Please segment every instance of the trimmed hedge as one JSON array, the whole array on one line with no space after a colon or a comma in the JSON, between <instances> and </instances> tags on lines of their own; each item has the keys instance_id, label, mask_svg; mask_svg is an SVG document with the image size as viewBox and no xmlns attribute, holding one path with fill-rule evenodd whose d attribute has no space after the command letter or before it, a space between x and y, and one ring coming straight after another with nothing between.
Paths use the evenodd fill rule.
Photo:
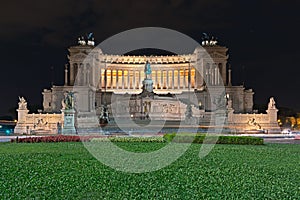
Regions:
<instances>
[{"instance_id":1,"label":"trimmed hedge","mask_svg":"<svg viewBox=\"0 0 300 200\"><path fill-rule=\"evenodd\" d=\"M144 137L122 137L108 136L110 137L104 136L80 136L54 135L56 136L51 136L31 137L21 138L11 139L11 142L24 143L30 143L51 142L87 142L91 141L96 142L106 142L108 137L111 142L156 142L160 143L165 142L165 140L162 136Z\"/></svg>"},{"instance_id":2,"label":"trimmed hedge","mask_svg":"<svg viewBox=\"0 0 300 200\"><path fill-rule=\"evenodd\" d=\"M102 136L74 136L68 135L70 136L64 135L56 135L54 136L50 136L32 137L18 138L18 137L15 139L11 139L11 142L24 143L31 143L48 142L80 142L85 141L83 142L89 141L93 138L100 137L104 137Z\"/></svg>"},{"instance_id":3,"label":"trimmed hedge","mask_svg":"<svg viewBox=\"0 0 300 200\"><path fill-rule=\"evenodd\" d=\"M162 143L167 141L161 136L154 136L152 137L109 137L108 139L112 142L151 142ZM103 142L107 141L107 138L94 138L90 141L95 142Z\"/></svg>"},{"instance_id":4,"label":"trimmed hedge","mask_svg":"<svg viewBox=\"0 0 300 200\"><path fill-rule=\"evenodd\" d=\"M174 134L166 134L164 135L164 139L168 142L187 143L195 143L202 144L205 139L205 143L209 143L211 139L213 141L217 140L216 144L233 144L252 145L263 145L264 143L263 139L261 138L249 136L215 136L211 135L207 136L203 134L198 134L194 135L188 134L177 134L177 135L173 133Z\"/></svg>"},{"instance_id":5,"label":"trimmed hedge","mask_svg":"<svg viewBox=\"0 0 300 200\"><path fill-rule=\"evenodd\" d=\"M255 145L263 145L263 140L262 138L247 136L213 136L211 135L207 136L203 134L198 134L194 135L190 134L176 134L166 134L162 137L163 136L141 137L108 137L111 142L152 142L161 143L166 142L189 143L196 143L201 144L205 139L205 143L213 142L217 139L217 144L232 144ZM104 142L108 139L104 136L75 136L57 135L55 136L35 137L31 137L11 139L11 142L24 143L28 143L51 142L82 142L80 141L87 142L91 141L94 142Z\"/></svg>"}]
</instances>

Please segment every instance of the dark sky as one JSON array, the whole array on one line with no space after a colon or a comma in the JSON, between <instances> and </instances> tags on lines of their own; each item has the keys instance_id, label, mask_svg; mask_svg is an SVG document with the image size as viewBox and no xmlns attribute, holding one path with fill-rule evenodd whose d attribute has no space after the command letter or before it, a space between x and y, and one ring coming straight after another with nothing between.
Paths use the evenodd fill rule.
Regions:
<instances>
[{"instance_id":1,"label":"dark sky","mask_svg":"<svg viewBox=\"0 0 300 200\"><path fill-rule=\"evenodd\" d=\"M228 47L233 71L233 81L235 85L240 85L244 81L247 88L253 88L255 92L255 104L267 104L269 96L274 96L278 106L283 106L300 109L299 91L300 75L300 63L296 58L300 58L299 38L300 34L300 3L296 0L251 1L219 0L162 0L158 1L124 0L111 0L107 1L95 0L76 1L72 0L53 0L49 1L37 0L28 0L24 1L10 0L1 4L0 11L0 40L1 72L0 87L2 94L0 100L0 115L6 114L8 110L17 105L19 95L24 95L31 105L37 104L42 105L42 88L50 88L51 76L51 66L54 66L54 83L60 86L63 82L64 65L67 61L67 47L76 44L78 36L93 32L97 43L101 42L110 36L129 29L149 26L170 28L181 32L200 42L203 32L217 36L221 44Z\"/></svg>"}]
</instances>

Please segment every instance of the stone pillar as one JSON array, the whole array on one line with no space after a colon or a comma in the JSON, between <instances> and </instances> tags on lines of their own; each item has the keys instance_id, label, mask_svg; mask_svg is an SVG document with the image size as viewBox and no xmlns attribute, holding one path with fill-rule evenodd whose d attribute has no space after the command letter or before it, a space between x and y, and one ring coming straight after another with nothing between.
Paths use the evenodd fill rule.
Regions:
<instances>
[{"instance_id":1,"label":"stone pillar","mask_svg":"<svg viewBox=\"0 0 300 200\"><path fill-rule=\"evenodd\" d=\"M158 70L156 70L155 84L156 84L155 88L158 89Z\"/></svg>"},{"instance_id":2,"label":"stone pillar","mask_svg":"<svg viewBox=\"0 0 300 200\"><path fill-rule=\"evenodd\" d=\"M86 85L86 73L87 75L86 67L84 66L82 67L83 73L83 81L82 85Z\"/></svg>"},{"instance_id":3,"label":"stone pillar","mask_svg":"<svg viewBox=\"0 0 300 200\"><path fill-rule=\"evenodd\" d=\"M277 121L277 116L278 108L277 110L274 106L274 108L268 108L268 110L266 110L267 114L268 114L269 122L268 129L268 133L274 132L279 133L280 133L280 128Z\"/></svg>"},{"instance_id":4,"label":"stone pillar","mask_svg":"<svg viewBox=\"0 0 300 200\"><path fill-rule=\"evenodd\" d=\"M180 69L178 69L178 78L177 82L178 80L178 85L177 86L179 90L180 88Z\"/></svg>"},{"instance_id":5,"label":"stone pillar","mask_svg":"<svg viewBox=\"0 0 300 200\"><path fill-rule=\"evenodd\" d=\"M70 85L74 85L74 63L70 63Z\"/></svg>"},{"instance_id":6,"label":"stone pillar","mask_svg":"<svg viewBox=\"0 0 300 200\"><path fill-rule=\"evenodd\" d=\"M138 71L139 76L138 79L139 86L138 89L141 89L142 85L141 81L142 83L141 78L141 71Z\"/></svg>"},{"instance_id":7,"label":"stone pillar","mask_svg":"<svg viewBox=\"0 0 300 200\"><path fill-rule=\"evenodd\" d=\"M102 89L102 70L100 66L99 69L100 67L99 74L100 74L98 86L99 89Z\"/></svg>"},{"instance_id":8,"label":"stone pillar","mask_svg":"<svg viewBox=\"0 0 300 200\"><path fill-rule=\"evenodd\" d=\"M130 89L130 70L127 70L127 89Z\"/></svg>"},{"instance_id":9,"label":"stone pillar","mask_svg":"<svg viewBox=\"0 0 300 200\"><path fill-rule=\"evenodd\" d=\"M216 64L214 67L214 73L215 75L214 79L215 81L215 85L218 85L218 68Z\"/></svg>"},{"instance_id":10,"label":"stone pillar","mask_svg":"<svg viewBox=\"0 0 300 200\"><path fill-rule=\"evenodd\" d=\"M104 77L103 75L104 81L104 87L106 91L108 87L108 80L107 71L108 71L105 65L104 73Z\"/></svg>"},{"instance_id":11,"label":"stone pillar","mask_svg":"<svg viewBox=\"0 0 300 200\"><path fill-rule=\"evenodd\" d=\"M19 96L19 102L18 104L19 106L17 110L18 114L18 121L15 127L14 132L15 133L23 134L24 133L28 133L27 130L28 130L27 126L28 126L26 119L29 111L27 108L27 104L26 100L22 97L20 98Z\"/></svg>"},{"instance_id":12,"label":"stone pillar","mask_svg":"<svg viewBox=\"0 0 300 200\"><path fill-rule=\"evenodd\" d=\"M112 86L109 88L113 89L113 72L112 67L110 71L111 72L111 76L110 80L111 78L110 83L111 81L110 85L111 84L110 86Z\"/></svg>"},{"instance_id":13,"label":"stone pillar","mask_svg":"<svg viewBox=\"0 0 300 200\"><path fill-rule=\"evenodd\" d=\"M99 74L100 74L98 70L96 69L99 69L94 66L96 65L92 65L91 68L91 72L92 84L91 85L95 87L97 87L96 80L96 76L97 78Z\"/></svg>"},{"instance_id":14,"label":"stone pillar","mask_svg":"<svg viewBox=\"0 0 300 200\"><path fill-rule=\"evenodd\" d=\"M64 85L67 86L68 84L68 64L65 64L65 81Z\"/></svg>"},{"instance_id":15,"label":"stone pillar","mask_svg":"<svg viewBox=\"0 0 300 200\"><path fill-rule=\"evenodd\" d=\"M210 84L213 85L214 85L214 69L212 64L210 67Z\"/></svg>"},{"instance_id":16,"label":"stone pillar","mask_svg":"<svg viewBox=\"0 0 300 200\"><path fill-rule=\"evenodd\" d=\"M185 68L183 68L184 77L183 80L184 80L183 83L183 87L185 90L186 86L186 79Z\"/></svg>"},{"instance_id":17,"label":"stone pillar","mask_svg":"<svg viewBox=\"0 0 300 200\"><path fill-rule=\"evenodd\" d=\"M116 73L116 89L119 89L119 75L118 77L119 70L117 68Z\"/></svg>"},{"instance_id":18,"label":"stone pillar","mask_svg":"<svg viewBox=\"0 0 300 200\"><path fill-rule=\"evenodd\" d=\"M124 70L120 70L122 71L122 89L124 89Z\"/></svg>"},{"instance_id":19,"label":"stone pillar","mask_svg":"<svg viewBox=\"0 0 300 200\"><path fill-rule=\"evenodd\" d=\"M189 62L188 75L188 88L191 89L191 67Z\"/></svg>"},{"instance_id":20,"label":"stone pillar","mask_svg":"<svg viewBox=\"0 0 300 200\"><path fill-rule=\"evenodd\" d=\"M23 133L27 133L26 130L27 132L26 123L26 117L29 111L28 109L27 111L27 107L26 109L17 109L18 115L18 120L14 130L14 133L23 134Z\"/></svg>"},{"instance_id":21,"label":"stone pillar","mask_svg":"<svg viewBox=\"0 0 300 200\"><path fill-rule=\"evenodd\" d=\"M136 89L136 80L135 76L136 72L137 71L133 70L133 76L132 80L133 84L133 89Z\"/></svg>"},{"instance_id":22,"label":"stone pillar","mask_svg":"<svg viewBox=\"0 0 300 200\"><path fill-rule=\"evenodd\" d=\"M175 81L174 74L174 68L172 71L172 89L174 89L174 79Z\"/></svg>"},{"instance_id":23,"label":"stone pillar","mask_svg":"<svg viewBox=\"0 0 300 200\"><path fill-rule=\"evenodd\" d=\"M206 84L209 85L209 64L207 64L204 69L204 76Z\"/></svg>"},{"instance_id":24,"label":"stone pillar","mask_svg":"<svg viewBox=\"0 0 300 200\"><path fill-rule=\"evenodd\" d=\"M202 87L204 83L204 79L205 75L204 71L205 67L204 69L204 64L203 60L201 61L196 61L195 66L196 72L195 70L196 74L197 84L197 88L202 88Z\"/></svg>"},{"instance_id":25,"label":"stone pillar","mask_svg":"<svg viewBox=\"0 0 300 200\"><path fill-rule=\"evenodd\" d=\"M226 69L226 62L223 63L221 63L222 73L221 71L223 81L225 86L227 82Z\"/></svg>"},{"instance_id":26,"label":"stone pillar","mask_svg":"<svg viewBox=\"0 0 300 200\"><path fill-rule=\"evenodd\" d=\"M89 85L90 83L90 75L91 71L90 73L90 68L88 67L86 67L86 85Z\"/></svg>"},{"instance_id":27,"label":"stone pillar","mask_svg":"<svg viewBox=\"0 0 300 200\"><path fill-rule=\"evenodd\" d=\"M163 78L163 70L159 71L161 72L161 83L160 86L162 90L164 85Z\"/></svg>"},{"instance_id":28,"label":"stone pillar","mask_svg":"<svg viewBox=\"0 0 300 200\"><path fill-rule=\"evenodd\" d=\"M166 70L166 89L170 88L169 87L169 70Z\"/></svg>"},{"instance_id":29,"label":"stone pillar","mask_svg":"<svg viewBox=\"0 0 300 200\"><path fill-rule=\"evenodd\" d=\"M231 79L231 67L229 64L228 75L228 86L232 86Z\"/></svg>"}]
</instances>

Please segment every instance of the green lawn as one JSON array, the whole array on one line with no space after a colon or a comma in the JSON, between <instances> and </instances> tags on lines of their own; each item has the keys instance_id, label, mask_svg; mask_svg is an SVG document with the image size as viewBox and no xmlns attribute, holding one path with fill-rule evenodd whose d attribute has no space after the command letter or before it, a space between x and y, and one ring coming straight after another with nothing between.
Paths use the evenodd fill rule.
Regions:
<instances>
[{"instance_id":1,"label":"green lawn","mask_svg":"<svg viewBox=\"0 0 300 200\"><path fill-rule=\"evenodd\" d=\"M216 145L212 152L202 160L197 157L201 144L192 144L191 148L179 159L171 165L158 171L140 174L130 174L116 171L98 162L84 147L82 143L47 143L23 144L0 143L0 150L0 199L22 199L26 198L47 199L300 199L300 145L279 145L271 144L255 146L241 145ZM133 151L154 150L166 145L162 143L119 143L118 145Z\"/></svg>"}]
</instances>

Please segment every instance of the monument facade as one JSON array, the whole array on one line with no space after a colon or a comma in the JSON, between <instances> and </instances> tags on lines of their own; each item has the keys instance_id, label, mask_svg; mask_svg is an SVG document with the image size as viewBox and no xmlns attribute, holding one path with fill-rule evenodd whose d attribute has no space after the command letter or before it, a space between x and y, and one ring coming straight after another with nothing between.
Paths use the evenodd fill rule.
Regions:
<instances>
[{"instance_id":1,"label":"monument facade","mask_svg":"<svg viewBox=\"0 0 300 200\"><path fill-rule=\"evenodd\" d=\"M231 68L228 63L228 49L218 44L216 40L206 38L202 43L202 47L197 47L191 54L158 56L122 55L110 55L103 53L101 49L94 46L94 41L90 39L79 38L78 44L69 48L68 63L65 67L65 84L61 86L54 86L43 91L43 112L48 113L63 113L61 123L65 120L66 108L65 96L66 92L73 91L73 104L74 118L72 122L77 130L95 128L99 127L99 120L114 121L112 113L117 117L141 119L181 121L191 117L197 118L199 124L204 126L209 124L211 119L216 113L217 108L214 96L220 89L225 87L224 95L228 119L225 125L230 128L242 130L261 129L271 129L277 121L277 112L274 99L270 100L269 107L266 114L254 114L253 109L253 97L254 93L252 89L246 89L243 85L232 86ZM128 97L128 102L112 102L112 95ZM19 108L19 128L24 121L22 117L28 111ZM193 94L193 103L189 100ZM67 126L65 121L63 126Z\"/></svg>"}]
</instances>

